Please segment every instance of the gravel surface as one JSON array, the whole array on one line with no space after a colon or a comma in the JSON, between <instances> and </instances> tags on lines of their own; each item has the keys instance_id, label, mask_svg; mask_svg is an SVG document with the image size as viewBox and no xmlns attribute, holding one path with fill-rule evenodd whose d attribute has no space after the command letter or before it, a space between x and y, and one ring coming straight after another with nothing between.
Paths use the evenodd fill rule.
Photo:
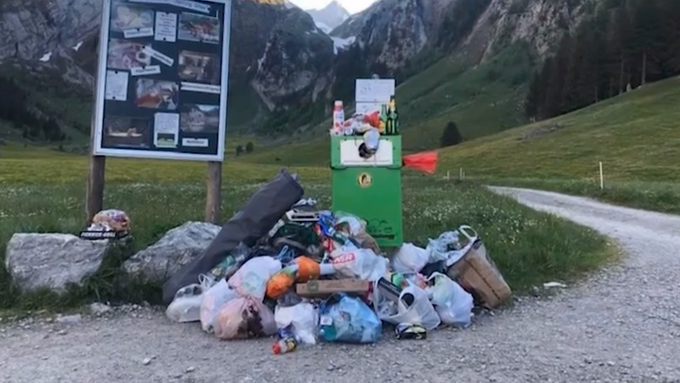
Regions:
<instances>
[{"instance_id":1,"label":"gravel surface","mask_svg":"<svg viewBox=\"0 0 680 383\"><path fill-rule=\"evenodd\" d=\"M596 229L617 240L628 253L623 264L605 271L578 286L571 286L550 299L522 298L513 310L479 317L471 328L464 330L443 329L429 334L429 339L422 341L396 341L389 334L376 346L323 345L280 356L271 355L271 340L221 342L202 332L197 325L170 324L161 311L146 307L128 307L109 311L104 307L94 308L100 314L42 319L29 319L0 326L0 382L66 382L70 383L103 382L149 383L154 382L254 382L392 382L625 382L680 381L680 372L677 354L680 350L680 315L677 300L680 290L677 278L680 262L676 254L680 246L680 217L609 206L586 199L528 190L493 188L498 192L513 196L526 205L551 212Z\"/></svg>"}]
</instances>

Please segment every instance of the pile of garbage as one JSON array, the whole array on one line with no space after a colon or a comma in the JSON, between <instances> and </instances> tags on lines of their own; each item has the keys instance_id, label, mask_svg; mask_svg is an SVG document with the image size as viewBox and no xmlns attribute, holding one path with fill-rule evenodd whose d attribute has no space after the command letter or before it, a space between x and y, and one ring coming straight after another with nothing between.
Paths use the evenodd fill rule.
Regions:
<instances>
[{"instance_id":1,"label":"pile of garbage","mask_svg":"<svg viewBox=\"0 0 680 383\"><path fill-rule=\"evenodd\" d=\"M353 214L316 209L314 200L301 200L303 191L296 178L285 171L255 194L242 210L228 222L202 256L189 263L164 285L164 298L169 304L166 315L176 322L200 322L202 329L223 340L276 336L272 349L275 354L292 351L303 345L313 345L318 342L375 343L381 339L384 325L393 326L398 339L425 339L428 333L443 324L463 328L470 324L474 304L493 308L503 303L512 293L487 254L481 239L471 227L463 226L430 240L424 249L408 242L390 254L385 253L366 230L366 222Z\"/></svg>"}]
</instances>

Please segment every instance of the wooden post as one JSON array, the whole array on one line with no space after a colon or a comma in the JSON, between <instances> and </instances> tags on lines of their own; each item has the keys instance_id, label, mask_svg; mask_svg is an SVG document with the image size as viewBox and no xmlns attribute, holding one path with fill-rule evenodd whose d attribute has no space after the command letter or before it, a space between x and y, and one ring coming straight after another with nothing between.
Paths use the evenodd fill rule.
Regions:
<instances>
[{"instance_id":1,"label":"wooden post","mask_svg":"<svg viewBox=\"0 0 680 383\"><path fill-rule=\"evenodd\" d=\"M103 203L105 179L105 156L94 156L95 140L97 138L96 129L97 124L96 117L97 113L96 109L97 101L98 88L97 74L95 74L93 84L93 103L90 134L89 167L86 194L86 225L90 224L94 215L103 209ZM95 62L95 68L98 68L99 56L98 53ZM99 40L95 48L95 52L99 52Z\"/></svg>"},{"instance_id":2,"label":"wooden post","mask_svg":"<svg viewBox=\"0 0 680 383\"><path fill-rule=\"evenodd\" d=\"M220 224L221 206L222 199L221 195L222 175L222 162L210 161L208 164L207 196L206 202L205 221L216 224Z\"/></svg>"},{"instance_id":3,"label":"wooden post","mask_svg":"<svg viewBox=\"0 0 680 383\"><path fill-rule=\"evenodd\" d=\"M603 170L603 166L602 162L599 162L599 168L600 186L601 190L605 189L604 188L604 183Z\"/></svg>"}]
</instances>

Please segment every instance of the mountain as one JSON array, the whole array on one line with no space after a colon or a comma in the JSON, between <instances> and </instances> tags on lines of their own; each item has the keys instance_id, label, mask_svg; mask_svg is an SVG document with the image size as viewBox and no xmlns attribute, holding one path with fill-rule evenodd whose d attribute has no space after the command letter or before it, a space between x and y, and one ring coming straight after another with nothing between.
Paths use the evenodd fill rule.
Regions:
<instances>
[{"instance_id":1,"label":"mountain","mask_svg":"<svg viewBox=\"0 0 680 383\"><path fill-rule=\"evenodd\" d=\"M4 89L22 88L22 108L27 116L20 121L14 121L14 126L33 126L35 119L43 121L53 118L67 136L87 135L89 120L88 113L73 112L90 109L93 75L95 69L102 2L95 0L73 0L65 1L37 0L29 4L18 0L4 0L0 5L0 64L3 69L0 84ZM328 88L330 70L334 56L334 45L332 39L316 27L310 15L284 0L235 0L232 11L232 34L230 54L230 126L242 126L247 129L277 107L293 108L316 101L321 93ZM9 134L13 131L2 120L16 120L16 116L0 115L0 133ZM30 138L45 139L49 135L31 131ZM78 95L64 98L70 94Z\"/></svg>"},{"instance_id":2,"label":"mountain","mask_svg":"<svg viewBox=\"0 0 680 383\"><path fill-rule=\"evenodd\" d=\"M349 18L351 14L340 4L334 0L322 9L318 9L306 10L312 17L317 27L325 33L329 33Z\"/></svg>"}]
</instances>

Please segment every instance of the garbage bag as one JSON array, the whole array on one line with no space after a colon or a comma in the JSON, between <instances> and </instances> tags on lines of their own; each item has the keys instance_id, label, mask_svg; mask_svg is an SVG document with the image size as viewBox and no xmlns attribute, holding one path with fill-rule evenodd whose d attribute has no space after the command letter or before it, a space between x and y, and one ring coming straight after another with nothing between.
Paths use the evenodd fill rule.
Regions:
<instances>
[{"instance_id":1,"label":"garbage bag","mask_svg":"<svg viewBox=\"0 0 680 383\"><path fill-rule=\"evenodd\" d=\"M274 226L283 215L296 203L300 200L304 193L303 189L296 179L286 171L282 171L269 183L256 192L240 211L227 222L203 254L193 260L183 267L163 285L163 300L167 303L171 302L175 294L179 289L192 283L196 280L199 274L207 273L229 255L230 252L242 242L247 246L251 247Z\"/></svg>"},{"instance_id":2,"label":"garbage bag","mask_svg":"<svg viewBox=\"0 0 680 383\"><path fill-rule=\"evenodd\" d=\"M191 284L177 291L173 300L166 310L166 316L173 321L184 323L189 322L196 322L200 320L200 308L202 301L202 294L206 291L214 284L214 280L205 275L199 275L199 284Z\"/></svg>"},{"instance_id":3,"label":"garbage bag","mask_svg":"<svg viewBox=\"0 0 680 383\"><path fill-rule=\"evenodd\" d=\"M215 321L214 333L217 338L225 340L252 338L275 335L277 330L274 315L271 310L265 304L260 301L250 297L239 297L228 302L220 309Z\"/></svg>"},{"instance_id":4,"label":"garbage bag","mask_svg":"<svg viewBox=\"0 0 680 383\"><path fill-rule=\"evenodd\" d=\"M424 152L405 156L402 157L402 162L403 166L415 169L429 174L433 174L436 172L436 168L438 160L438 153L435 151L428 152Z\"/></svg>"},{"instance_id":5,"label":"garbage bag","mask_svg":"<svg viewBox=\"0 0 680 383\"><path fill-rule=\"evenodd\" d=\"M337 273L349 278L358 278L364 280L373 282L384 276L387 271L388 260L381 256L376 255L371 249L360 249L355 247L343 246L334 250L331 254L331 262Z\"/></svg>"},{"instance_id":6,"label":"garbage bag","mask_svg":"<svg viewBox=\"0 0 680 383\"><path fill-rule=\"evenodd\" d=\"M428 264L430 257L429 252L425 249L420 248L410 243L404 243L392 259L392 267L395 272L402 273L418 273Z\"/></svg>"},{"instance_id":7,"label":"garbage bag","mask_svg":"<svg viewBox=\"0 0 680 383\"><path fill-rule=\"evenodd\" d=\"M467 292L457 283L452 280L445 274L434 272L428 279L434 282L433 286L429 288L432 302L438 315L443 323L458 327L467 327L471 322L473 303L473 296Z\"/></svg>"},{"instance_id":8,"label":"garbage bag","mask_svg":"<svg viewBox=\"0 0 680 383\"><path fill-rule=\"evenodd\" d=\"M130 232L130 220L128 215L124 211L115 209L109 209L107 210L103 210L97 213L92 219L92 223L88 230L91 231L110 231L122 233Z\"/></svg>"},{"instance_id":9,"label":"garbage bag","mask_svg":"<svg viewBox=\"0 0 680 383\"><path fill-rule=\"evenodd\" d=\"M306 302L302 302L290 307L277 306L275 310L275 319L278 329L291 328L295 336L304 344L312 345L317 343L317 337L319 316L318 311L313 304Z\"/></svg>"},{"instance_id":10,"label":"garbage bag","mask_svg":"<svg viewBox=\"0 0 680 383\"><path fill-rule=\"evenodd\" d=\"M375 343L380 340L382 333L382 324L374 311L361 300L355 297L351 297L344 294L335 294L322 304L320 308L320 326L319 333L321 339L327 342L356 343Z\"/></svg>"},{"instance_id":11,"label":"garbage bag","mask_svg":"<svg viewBox=\"0 0 680 383\"><path fill-rule=\"evenodd\" d=\"M267 283L273 275L281 271L281 262L271 257L265 256L254 258L245 263L228 281L229 285L241 296L246 297L250 297L262 301L266 293Z\"/></svg>"},{"instance_id":12,"label":"garbage bag","mask_svg":"<svg viewBox=\"0 0 680 383\"><path fill-rule=\"evenodd\" d=\"M396 302L392 300L386 295L382 294L380 289L374 289L373 294L373 304L378 317L385 322L395 325L405 324L410 325L419 325L428 330L432 330L438 327L441 321L438 315L430 301L427 292L420 288L409 282L408 286L402 290Z\"/></svg>"},{"instance_id":13,"label":"garbage bag","mask_svg":"<svg viewBox=\"0 0 680 383\"><path fill-rule=\"evenodd\" d=\"M231 289L225 279L222 279L204 293L203 292L200 308L200 321L203 330L209 333L213 333L215 321L220 309L228 302L238 297L238 295L235 291Z\"/></svg>"}]
</instances>

